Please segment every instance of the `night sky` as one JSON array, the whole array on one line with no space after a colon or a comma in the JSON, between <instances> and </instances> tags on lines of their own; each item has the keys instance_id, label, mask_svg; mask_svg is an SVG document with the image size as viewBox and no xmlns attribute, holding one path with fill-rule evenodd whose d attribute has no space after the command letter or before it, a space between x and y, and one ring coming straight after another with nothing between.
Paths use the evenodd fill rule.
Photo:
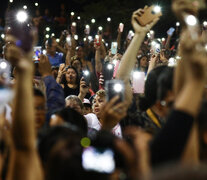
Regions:
<instances>
[{"instance_id":1,"label":"night sky","mask_svg":"<svg viewBox=\"0 0 207 180\"><path fill-rule=\"evenodd\" d=\"M68 14L68 16L72 10L77 14L85 18L85 22L90 21L91 18L96 18L98 22L104 24L107 17L112 17L112 24L116 24L116 26L121 22L125 23L126 27L131 28L130 22L130 18L133 11L139 8L143 8L145 4L151 5L154 4L158 4L162 7L163 15L159 23L154 28L158 36L162 34L166 34L166 32L171 26L175 26L176 20L174 16L171 11L171 0L101 0L60 0L56 1L52 0L43 0L39 1L31 0L13 0L15 8L19 7L23 7L24 4L28 6L28 11L32 14L35 9L34 3L37 2L39 3L41 11L43 12L44 8L48 7L53 15L58 15L59 11L60 4L63 3L65 4ZM0 16L3 16L7 6L9 0L1 0L0 5L1 3L0 10Z\"/></svg>"}]
</instances>

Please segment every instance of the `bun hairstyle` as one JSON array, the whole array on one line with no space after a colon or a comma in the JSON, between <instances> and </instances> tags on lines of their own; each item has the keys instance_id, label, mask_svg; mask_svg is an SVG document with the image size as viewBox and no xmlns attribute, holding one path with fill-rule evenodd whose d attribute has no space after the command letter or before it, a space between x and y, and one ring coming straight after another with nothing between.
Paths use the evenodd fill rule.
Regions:
<instances>
[{"instance_id":1,"label":"bun hairstyle","mask_svg":"<svg viewBox=\"0 0 207 180\"><path fill-rule=\"evenodd\" d=\"M157 81L160 75L167 67L168 66L158 66L150 72L145 83L145 86L144 97L140 98L139 106L141 111L145 111L149 108L156 103L157 97L157 88L158 84Z\"/></svg>"}]
</instances>

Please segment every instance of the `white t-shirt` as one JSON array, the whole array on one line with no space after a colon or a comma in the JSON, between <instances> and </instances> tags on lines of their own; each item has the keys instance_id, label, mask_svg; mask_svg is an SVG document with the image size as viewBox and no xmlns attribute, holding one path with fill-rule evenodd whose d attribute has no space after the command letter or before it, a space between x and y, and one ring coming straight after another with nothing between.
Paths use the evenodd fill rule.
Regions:
<instances>
[{"instance_id":1,"label":"white t-shirt","mask_svg":"<svg viewBox=\"0 0 207 180\"><path fill-rule=\"evenodd\" d=\"M101 124L98 119L96 115L92 113L90 113L86 115L83 116L86 118L88 125L88 127L93 128L99 131L101 128ZM112 130L111 132L115 135L120 138L122 138L122 133L121 128L119 124L117 124Z\"/></svg>"}]
</instances>

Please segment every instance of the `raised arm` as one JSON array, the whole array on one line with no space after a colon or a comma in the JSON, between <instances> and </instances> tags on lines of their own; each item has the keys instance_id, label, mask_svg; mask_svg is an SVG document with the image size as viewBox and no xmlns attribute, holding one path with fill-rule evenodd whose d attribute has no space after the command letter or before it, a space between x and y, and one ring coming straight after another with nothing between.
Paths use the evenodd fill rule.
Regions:
<instances>
[{"instance_id":1,"label":"raised arm","mask_svg":"<svg viewBox=\"0 0 207 180\"><path fill-rule=\"evenodd\" d=\"M139 49L147 33L159 19L158 18L156 19L151 23L143 27L139 25L136 19L137 16L139 16L144 13L144 10L142 9L138 9L140 10L135 11L132 16L132 24L135 31L135 34L131 42L121 60L120 66L117 73L116 78L116 79L120 79L124 81L126 84L125 83L126 89L126 97L129 104L131 103L132 94L131 87L129 83L130 75L135 65L136 61L136 56Z\"/></svg>"},{"instance_id":2,"label":"raised arm","mask_svg":"<svg viewBox=\"0 0 207 180\"><path fill-rule=\"evenodd\" d=\"M7 52L7 56L10 61L12 61L12 64L16 66L17 77L16 82L15 97L13 118L12 131L12 140L13 144L11 152L11 156L9 164L8 180L19 180L26 179L28 180L43 179L43 175L41 169L41 165L38 156L36 148L36 140L35 123L34 112L33 91L33 87L32 83L33 75L32 51L26 54L20 49L13 45L9 45ZM11 42L13 38L8 37L8 40Z\"/></svg>"}]
</instances>

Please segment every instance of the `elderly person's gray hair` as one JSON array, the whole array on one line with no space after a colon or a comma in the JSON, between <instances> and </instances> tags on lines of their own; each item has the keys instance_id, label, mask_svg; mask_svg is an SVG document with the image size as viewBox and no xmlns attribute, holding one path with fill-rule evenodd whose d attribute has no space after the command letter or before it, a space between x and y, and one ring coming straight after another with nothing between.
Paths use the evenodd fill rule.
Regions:
<instances>
[{"instance_id":1,"label":"elderly person's gray hair","mask_svg":"<svg viewBox=\"0 0 207 180\"><path fill-rule=\"evenodd\" d=\"M67 96L65 99L66 105L67 103L67 101L71 100L72 101L76 101L77 103L81 108L82 110L84 108L83 104L78 96L74 95L69 95L71 96Z\"/></svg>"}]
</instances>

